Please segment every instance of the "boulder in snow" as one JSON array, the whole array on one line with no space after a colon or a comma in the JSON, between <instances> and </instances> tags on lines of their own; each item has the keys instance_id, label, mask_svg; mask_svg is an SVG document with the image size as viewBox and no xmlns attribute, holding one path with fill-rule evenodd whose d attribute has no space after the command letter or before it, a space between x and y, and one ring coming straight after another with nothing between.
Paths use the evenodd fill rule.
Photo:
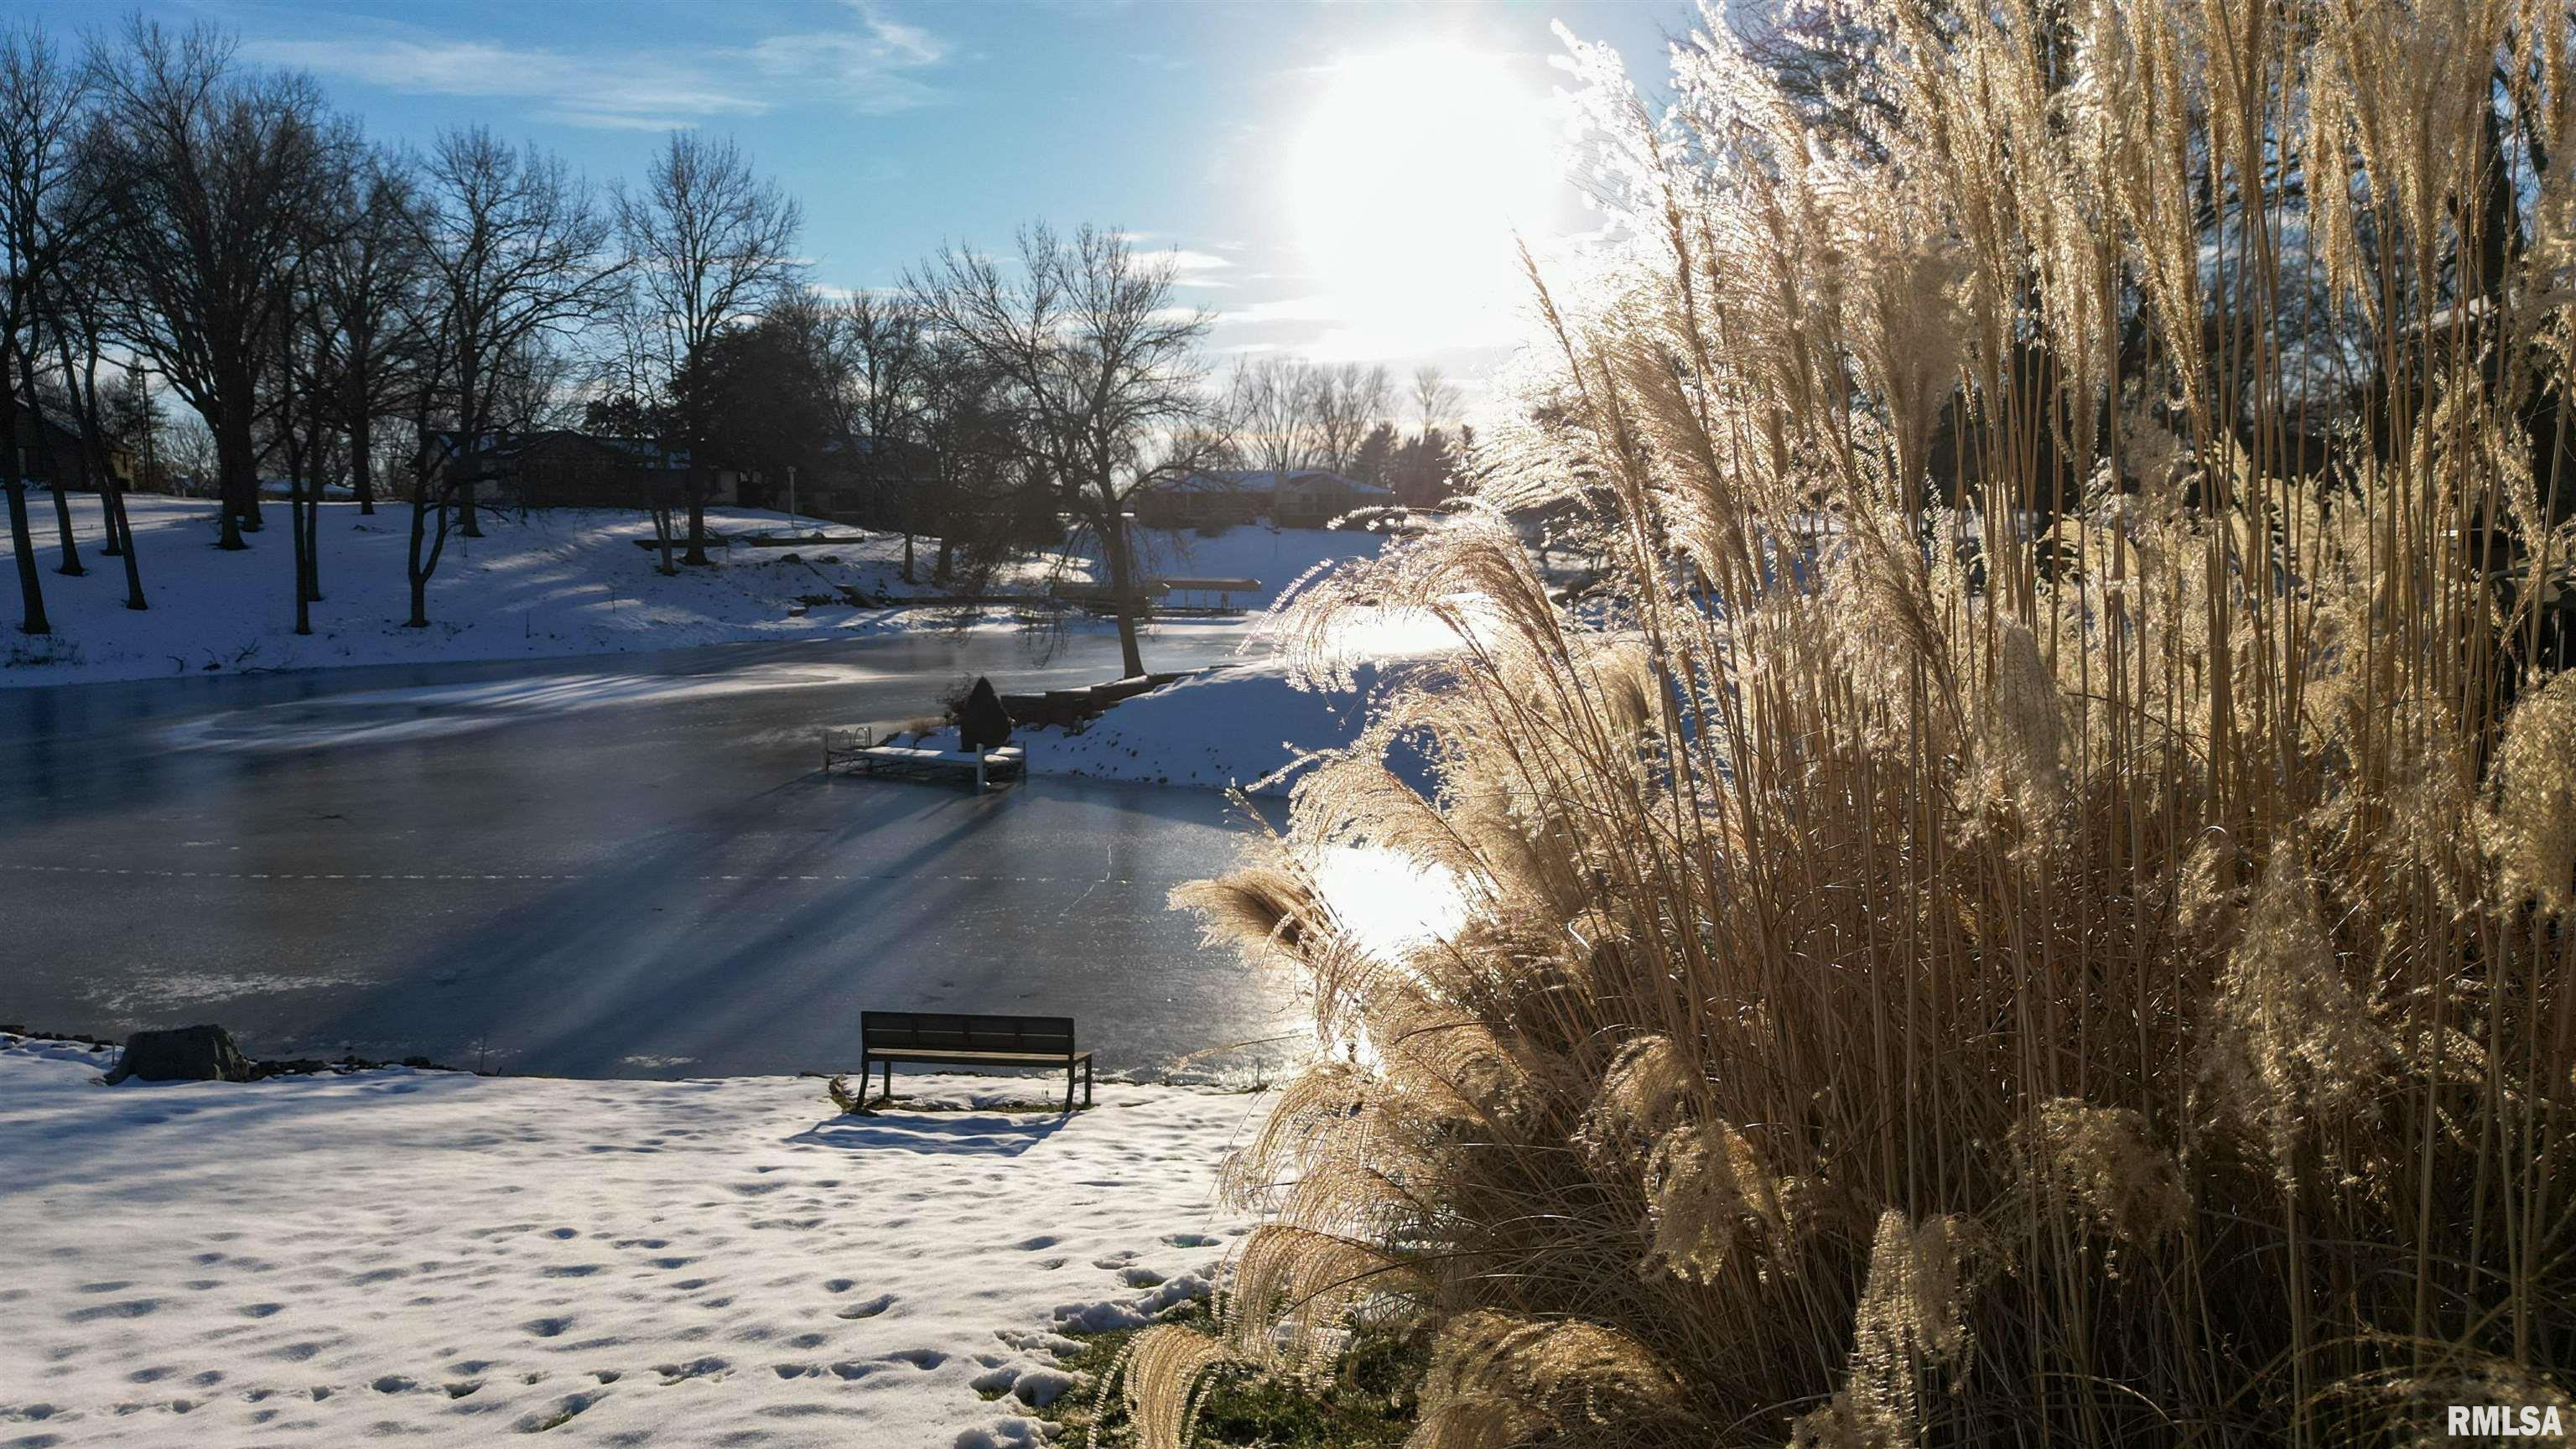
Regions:
<instances>
[{"instance_id":1,"label":"boulder in snow","mask_svg":"<svg viewBox=\"0 0 2576 1449\"><path fill-rule=\"evenodd\" d=\"M136 1032L128 1037L116 1069L105 1080L112 1085L133 1077L148 1081L190 1080L246 1082L254 1079L254 1069L227 1030L218 1025L203 1024L174 1029Z\"/></svg>"}]
</instances>

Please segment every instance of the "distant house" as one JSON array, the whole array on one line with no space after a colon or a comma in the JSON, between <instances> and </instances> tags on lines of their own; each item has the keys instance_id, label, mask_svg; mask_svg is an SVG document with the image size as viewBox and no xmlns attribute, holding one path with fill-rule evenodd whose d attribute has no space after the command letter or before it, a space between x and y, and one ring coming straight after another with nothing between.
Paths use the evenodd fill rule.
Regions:
<instances>
[{"instance_id":1,"label":"distant house","mask_svg":"<svg viewBox=\"0 0 2576 1449\"><path fill-rule=\"evenodd\" d=\"M38 429L38 415L22 402L16 403L16 432L19 455L17 475L50 486L58 471L67 490L88 491L96 487L81 431L52 409L43 414L41 435ZM134 475L131 460L122 449L109 448L109 465L120 477L131 479Z\"/></svg>"},{"instance_id":2,"label":"distant house","mask_svg":"<svg viewBox=\"0 0 2576 1449\"><path fill-rule=\"evenodd\" d=\"M1325 470L1203 470L1140 490L1133 501L1138 524L1158 528L1222 527L1268 517L1281 527L1313 529L1357 508L1392 505L1393 491Z\"/></svg>"},{"instance_id":3,"label":"distant house","mask_svg":"<svg viewBox=\"0 0 2576 1449\"><path fill-rule=\"evenodd\" d=\"M1272 511L1273 520L1282 528L1317 528L1357 509L1392 506L1396 500L1393 490L1325 471L1307 471L1294 474L1276 488Z\"/></svg>"},{"instance_id":4,"label":"distant house","mask_svg":"<svg viewBox=\"0 0 2576 1449\"><path fill-rule=\"evenodd\" d=\"M1139 525L1156 528L1220 527L1249 522L1270 512L1275 475L1269 472L1241 470L1205 470L1158 482L1138 491L1131 502Z\"/></svg>"},{"instance_id":5,"label":"distant house","mask_svg":"<svg viewBox=\"0 0 2576 1449\"><path fill-rule=\"evenodd\" d=\"M798 479L796 506L803 515L861 527L900 531L907 526L906 505L937 482L940 455L934 449L905 439L856 434L829 442L812 475Z\"/></svg>"},{"instance_id":6,"label":"distant house","mask_svg":"<svg viewBox=\"0 0 2576 1449\"><path fill-rule=\"evenodd\" d=\"M671 507L685 500L693 466L689 450L667 446L655 440L580 433L567 429L520 433L496 432L467 441L454 432L433 433L430 444L440 458L476 484L481 501L507 507ZM730 501L726 474L719 474L709 501Z\"/></svg>"}]
</instances>

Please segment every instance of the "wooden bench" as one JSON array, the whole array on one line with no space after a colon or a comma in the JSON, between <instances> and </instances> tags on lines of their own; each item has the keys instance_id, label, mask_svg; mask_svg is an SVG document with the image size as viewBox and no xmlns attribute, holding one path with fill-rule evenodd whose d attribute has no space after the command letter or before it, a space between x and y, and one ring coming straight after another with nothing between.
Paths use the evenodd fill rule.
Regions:
<instances>
[{"instance_id":1,"label":"wooden bench","mask_svg":"<svg viewBox=\"0 0 2576 1449\"><path fill-rule=\"evenodd\" d=\"M1084 1105L1090 1105L1092 1094L1092 1053L1076 1050L1073 1018L1057 1017L862 1011L861 1095L873 1064L884 1063L884 1095L890 1100L894 1062L960 1066L1063 1067L1067 1073L1066 1111L1072 1111L1076 1069L1080 1074Z\"/></svg>"}]
</instances>

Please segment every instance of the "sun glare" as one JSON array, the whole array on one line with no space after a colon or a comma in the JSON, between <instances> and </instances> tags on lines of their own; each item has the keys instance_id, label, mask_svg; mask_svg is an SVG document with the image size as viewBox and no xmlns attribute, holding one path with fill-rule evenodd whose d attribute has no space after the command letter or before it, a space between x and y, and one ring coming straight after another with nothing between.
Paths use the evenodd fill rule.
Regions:
<instances>
[{"instance_id":1,"label":"sun glare","mask_svg":"<svg viewBox=\"0 0 2576 1449\"><path fill-rule=\"evenodd\" d=\"M1363 328L1388 334L1450 329L1483 316L1506 317L1514 273L1513 231L1542 225L1556 184L1546 98L1535 85L1516 79L1500 57L1428 47L1350 58L1335 66L1319 89L1289 166L1290 201L1301 240L1322 288L1358 308Z\"/></svg>"}]
</instances>

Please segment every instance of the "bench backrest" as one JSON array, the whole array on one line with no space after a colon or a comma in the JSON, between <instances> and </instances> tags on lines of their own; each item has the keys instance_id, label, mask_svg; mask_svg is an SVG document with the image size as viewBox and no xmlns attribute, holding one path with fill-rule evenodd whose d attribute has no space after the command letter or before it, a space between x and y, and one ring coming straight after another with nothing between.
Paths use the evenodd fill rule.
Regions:
<instances>
[{"instance_id":1,"label":"bench backrest","mask_svg":"<svg viewBox=\"0 0 2576 1449\"><path fill-rule=\"evenodd\" d=\"M861 1013L863 1042L867 1048L963 1051L1005 1051L1071 1054L1075 1048L1074 1020L1067 1017L989 1015L873 1011Z\"/></svg>"}]
</instances>

